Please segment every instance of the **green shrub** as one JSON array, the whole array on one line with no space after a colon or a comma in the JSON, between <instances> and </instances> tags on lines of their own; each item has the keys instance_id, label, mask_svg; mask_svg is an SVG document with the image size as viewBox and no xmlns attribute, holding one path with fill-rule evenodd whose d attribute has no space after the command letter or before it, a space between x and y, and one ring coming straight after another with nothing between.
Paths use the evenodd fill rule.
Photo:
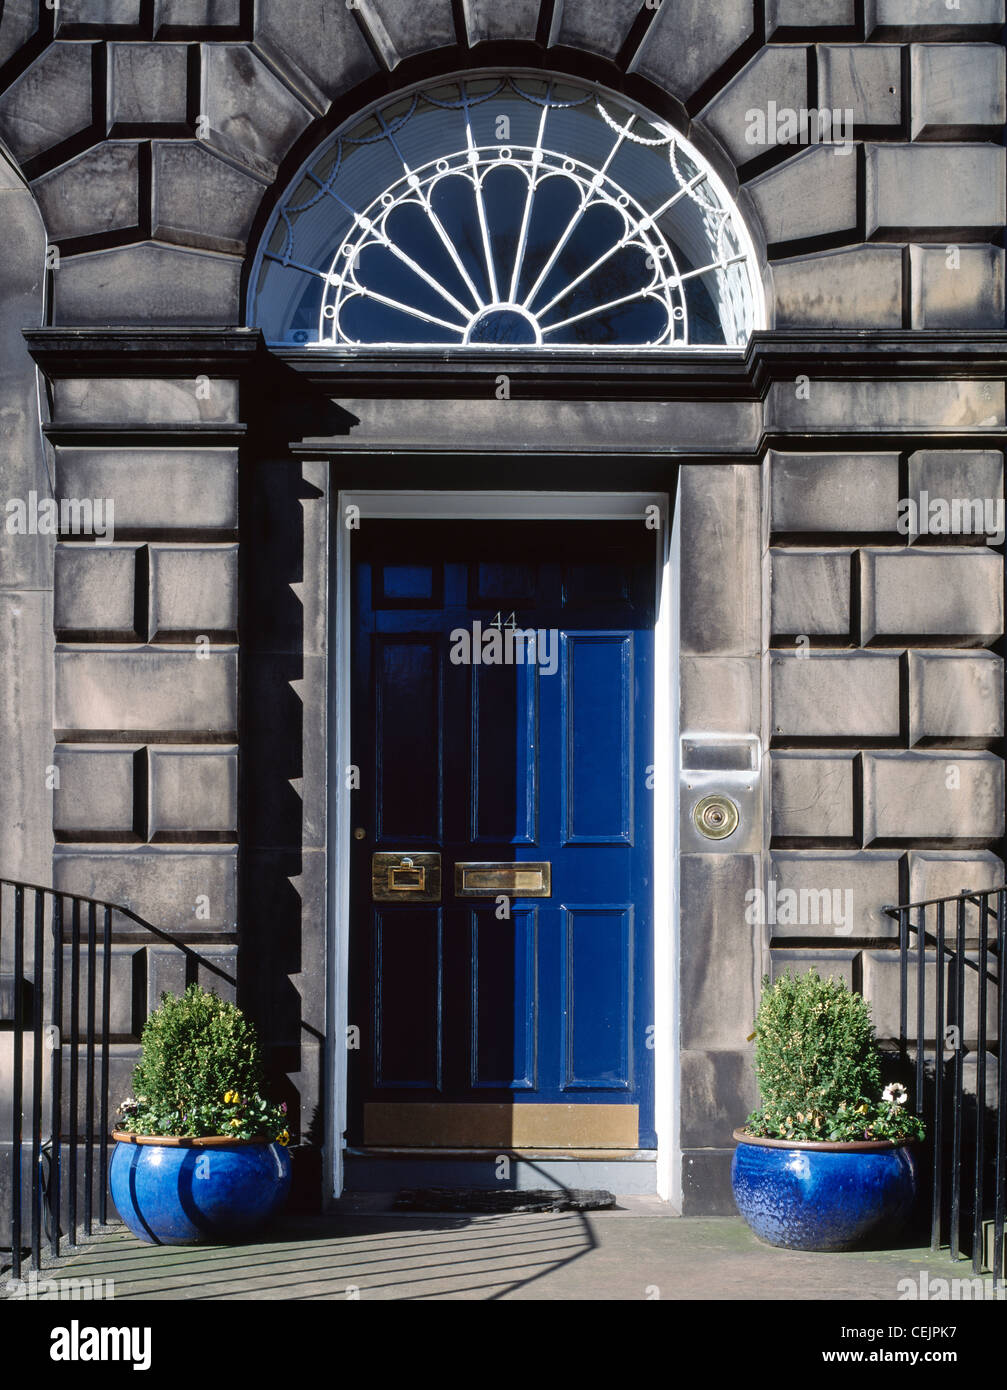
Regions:
<instances>
[{"instance_id":1,"label":"green shrub","mask_svg":"<svg viewBox=\"0 0 1007 1390\"><path fill-rule=\"evenodd\" d=\"M286 1104L273 1105L262 1095L263 1071L256 1031L238 1007L192 983L181 997L162 993L160 1006L147 1018L141 1037L142 1055L133 1072L134 1097L120 1105L121 1129L138 1134L162 1136L192 1136L227 1135L236 1139L263 1138L287 1143Z\"/></svg>"},{"instance_id":2,"label":"green shrub","mask_svg":"<svg viewBox=\"0 0 1007 1390\"><path fill-rule=\"evenodd\" d=\"M814 969L801 976L784 975L772 985L766 976L755 1024L755 1069L764 1108L749 1117L747 1128L752 1135L797 1140L905 1140L923 1137L923 1121L907 1111L905 1088L894 1082L882 1091L880 1055L868 1003L839 980L822 980Z\"/></svg>"}]
</instances>

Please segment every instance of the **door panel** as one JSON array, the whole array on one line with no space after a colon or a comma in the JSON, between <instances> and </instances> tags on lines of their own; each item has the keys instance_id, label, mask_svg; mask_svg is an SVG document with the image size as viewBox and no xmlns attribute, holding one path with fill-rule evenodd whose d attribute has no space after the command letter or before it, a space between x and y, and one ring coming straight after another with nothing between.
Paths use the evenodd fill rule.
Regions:
<instances>
[{"instance_id":1,"label":"door panel","mask_svg":"<svg viewBox=\"0 0 1007 1390\"><path fill-rule=\"evenodd\" d=\"M354 791L351 896L351 1022L361 1022L361 1050L350 1054L350 1143L444 1146L653 1147L653 1070L648 1028L653 1022L652 793L648 785L653 753L653 635L656 541L641 523L369 522L353 538L353 760L360 770L360 789ZM441 855L441 903L371 900L371 856L377 852L438 851ZM472 899L455 896L455 863L551 864L551 896Z\"/></svg>"}]
</instances>

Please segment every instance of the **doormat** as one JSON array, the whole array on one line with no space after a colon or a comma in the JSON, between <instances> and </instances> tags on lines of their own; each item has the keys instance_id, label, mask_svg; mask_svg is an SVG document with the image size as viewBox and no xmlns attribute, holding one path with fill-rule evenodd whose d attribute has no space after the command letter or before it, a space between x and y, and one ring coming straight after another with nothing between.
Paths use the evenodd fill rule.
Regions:
<instances>
[{"instance_id":1,"label":"doormat","mask_svg":"<svg viewBox=\"0 0 1007 1390\"><path fill-rule=\"evenodd\" d=\"M503 1190L482 1190L466 1188L401 1189L393 1203L393 1209L420 1212L520 1213L560 1212L597 1210L616 1207L615 1195L605 1190L563 1189Z\"/></svg>"}]
</instances>

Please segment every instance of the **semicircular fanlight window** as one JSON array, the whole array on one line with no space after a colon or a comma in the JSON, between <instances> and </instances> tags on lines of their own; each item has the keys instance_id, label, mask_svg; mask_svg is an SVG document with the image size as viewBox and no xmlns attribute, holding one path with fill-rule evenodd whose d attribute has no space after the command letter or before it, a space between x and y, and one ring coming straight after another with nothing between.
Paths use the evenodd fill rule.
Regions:
<instances>
[{"instance_id":1,"label":"semicircular fanlight window","mask_svg":"<svg viewBox=\"0 0 1007 1390\"><path fill-rule=\"evenodd\" d=\"M524 349L742 347L762 321L762 293L755 257L746 229L716 175L671 127L603 89L557 77L495 74L459 78L390 98L336 134L313 156L273 214L252 274L248 319L273 343L335 347L443 347Z\"/></svg>"}]
</instances>

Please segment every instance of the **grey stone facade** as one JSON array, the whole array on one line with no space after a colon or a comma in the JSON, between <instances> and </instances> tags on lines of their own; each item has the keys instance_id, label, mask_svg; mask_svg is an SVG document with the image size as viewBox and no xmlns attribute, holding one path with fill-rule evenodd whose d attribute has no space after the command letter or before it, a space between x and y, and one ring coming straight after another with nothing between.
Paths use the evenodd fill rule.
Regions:
<instances>
[{"instance_id":1,"label":"grey stone facade","mask_svg":"<svg viewBox=\"0 0 1007 1390\"><path fill-rule=\"evenodd\" d=\"M325 926L335 853L328 812L330 637L337 596L330 552L334 492L348 486L469 487L475 457L488 485L659 489L677 496L681 543L680 732L754 733L763 744L765 808L757 853L681 855L679 940L680 1186L686 1212L729 1210L730 1133L755 1103L748 1042L761 974L811 964L840 973L871 999L881 1033L897 1029L898 977L886 904L1004 882L1003 536L938 534L900 525L903 499L1003 499L1004 389L1004 3L816 0L510 3L362 0L356 5L232 0L62 0L61 5L6 4L0 29L0 137L11 158L0 173L5 239L0 316L3 496L114 499L114 540L5 534L0 554L1 873L123 903L222 967L262 1027L304 1133L321 1143L331 1122L331 988ZM382 93L423 77L494 63L588 74L668 117L708 157L737 198L764 261L771 322L742 359L716 353L700 362L510 364L512 399L495 399L496 362L428 359L398 372L366 353L349 369L267 351L245 323L246 270L269 211L303 158L333 127ZM164 957L123 924L116 942L114 1052L124 1085L141 1021L130 1001L168 986ZM850 892L850 922L746 922L746 893L775 888ZM851 150L752 137L752 111L852 110Z\"/></svg>"}]
</instances>

